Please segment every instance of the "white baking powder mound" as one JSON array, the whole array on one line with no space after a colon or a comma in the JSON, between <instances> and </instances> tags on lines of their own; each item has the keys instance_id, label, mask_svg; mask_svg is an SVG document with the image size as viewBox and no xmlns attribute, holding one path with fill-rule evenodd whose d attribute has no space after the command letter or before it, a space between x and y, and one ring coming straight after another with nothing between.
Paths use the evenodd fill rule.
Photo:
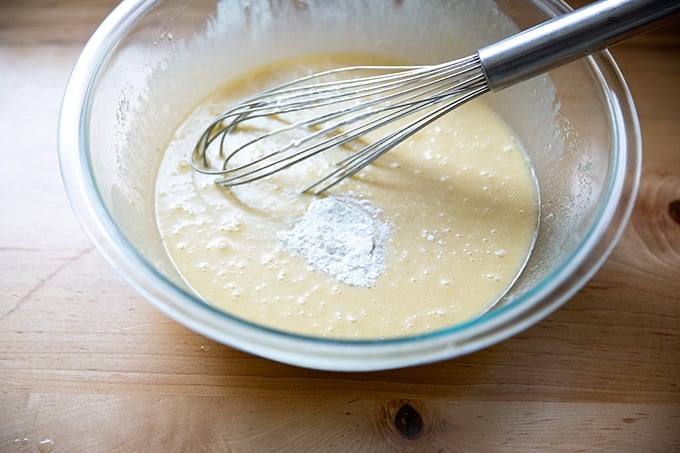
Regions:
<instances>
[{"instance_id":1,"label":"white baking powder mound","mask_svg":"<svg viewBox=\"0 0 680 453\"><path fill-rule=\"evenodd\" d=\"M390 233L390 225L381 218L381 211L371 205L368 200L359 200L350 195L344 195L313 199L302 217L298 219L290 230L278 232L276 237L283 242L291 252L301 255L313 267L328 274L340 282L359 287L369 287L373 285L385 269L385 243Z\"/></svg>"}]
</instances>

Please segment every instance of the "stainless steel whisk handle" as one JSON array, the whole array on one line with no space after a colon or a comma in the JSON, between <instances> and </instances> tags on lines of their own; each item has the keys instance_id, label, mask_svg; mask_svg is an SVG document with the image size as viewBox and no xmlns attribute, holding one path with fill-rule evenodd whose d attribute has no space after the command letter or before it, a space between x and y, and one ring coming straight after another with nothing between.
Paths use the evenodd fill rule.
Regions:
<instances>
[{"instance_id":1,"label":"stainless steel whisk handle","mask_svg":"<svg viewBox=\"0 0 680 453\"><path fill-rule=\"evenodd\" d=\"M478 50L478 54L486 78L490 88L495 91L499 90L545 72L555 67L605 48L640 30L674 14L680 12L680 0L602 0L555 18Z\"/></svg>"}]
</instances>

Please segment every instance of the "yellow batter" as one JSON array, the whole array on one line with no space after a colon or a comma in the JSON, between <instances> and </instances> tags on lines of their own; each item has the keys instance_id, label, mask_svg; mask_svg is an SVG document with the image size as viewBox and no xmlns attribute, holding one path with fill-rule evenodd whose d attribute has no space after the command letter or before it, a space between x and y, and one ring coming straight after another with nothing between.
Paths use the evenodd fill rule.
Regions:
<instances>
[{"instance_id":1,"label":"yellow batter","mask_svg":"<svg viewBox=\"0 0 680 453\"><path fill-rule=\"evenodd\" d=\"M319 169L303 165L255 183L228 189L214 184L214 177L199 174L190 167L187 159L200 133L225 107L276 82L294 78L312 71L358 63L342 56L283 62L257 71L229 84L200 105L177 132L166 151L158 173L156 195L158 225L167 250L181 275L200 297L231 314L266 326L301 334L342 338L383 338L417 334L439 329L476 317L493 305L509 288L525 264L536 233L538 213L537 187L525 155L506 124L482 102L473 102L440 119L351 179L334 188L324 200L347 202L351 209L366 207L365 215L374 220L384 258L374 278L360 284L344 282L341 278L314 266L304 255L291 249L284 240L307 215L316 197L299 194L300 180L308 181Z\"/></svg>"}]
</instances>

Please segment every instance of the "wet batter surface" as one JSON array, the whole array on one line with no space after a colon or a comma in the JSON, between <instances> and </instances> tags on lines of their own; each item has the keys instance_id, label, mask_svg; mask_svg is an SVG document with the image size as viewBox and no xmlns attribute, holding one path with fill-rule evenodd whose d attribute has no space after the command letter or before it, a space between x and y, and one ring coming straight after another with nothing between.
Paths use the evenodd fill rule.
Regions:
<instances>
[{"instance_id":1,"label":"wet batter surface","mask_svg":"<svg viewBox=\"0 0 680 453\"><path fill-rule=\"evenodd\" d=\"M187 159L197 139L211 120L229 105L272 84L325 68L367 62L332 56L288 61L273 65L228 84L204 102L188 117L168 146L159 169L156 191L157 220L168 254L189 286L203 299L230 314L269 327L302 334L338 338L386 338L431 332L481 315L507 291L527 260L536 232L538 213L537 187L523 151L505 123L482 102L470 103L430 125L358 174L320 197L300 193L301 180L308 182L325 173L324 163L304 164L255 183L229 188L214 184L215 177L194 172ZM244 131L238 139L247 140L249 132Z\"/></svg>"}]
</instances>

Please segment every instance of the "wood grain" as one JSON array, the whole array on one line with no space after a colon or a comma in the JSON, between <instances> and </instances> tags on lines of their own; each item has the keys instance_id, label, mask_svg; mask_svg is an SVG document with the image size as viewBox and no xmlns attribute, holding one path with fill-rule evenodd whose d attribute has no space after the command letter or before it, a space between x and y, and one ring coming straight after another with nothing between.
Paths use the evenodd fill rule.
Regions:
<instances>
[{"instance_id":1,"label":"wood grain","mask_svg":"<svg viewBox=\"0 0 680 453\"><path fill-rule=\"evenodd\" d=\"M56 154L56 124L61 96L70 70L87 38L116 1L8 1L0 2L0 334L0 451L349 451L603 451L680 451L680 225L670 214L669 206L680 197L680 26L676 23L618 45L613 51L635 97L642 126L645 152L640 194L630 224L609 260L584 289L545 321L507 341L474 354L441 363L387 372L342 374L307 370L267 361L212 342L167 319L123 282L93 248L74 218L62 188ZM406 403L421 416L421 429L408 437L399 430L394 418Z\"/></svg>"}]
</instances>

